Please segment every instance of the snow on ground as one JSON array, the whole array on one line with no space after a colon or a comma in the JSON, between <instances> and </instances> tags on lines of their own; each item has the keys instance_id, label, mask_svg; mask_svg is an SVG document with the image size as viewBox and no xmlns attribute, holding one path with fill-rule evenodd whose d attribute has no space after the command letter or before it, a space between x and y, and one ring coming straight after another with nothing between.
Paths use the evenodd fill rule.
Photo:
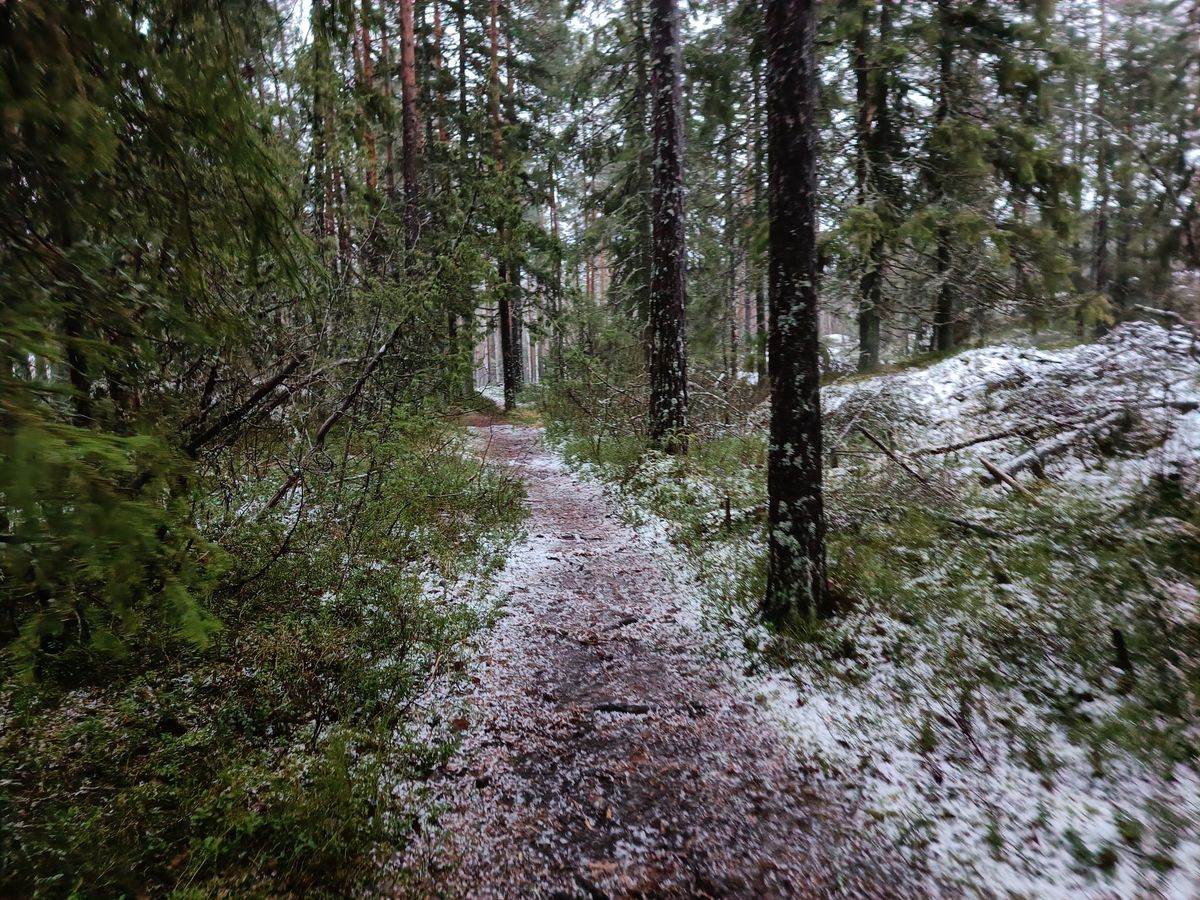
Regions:
<instances>
[{"instance_id":1,"label":"snow on ground","mask_svg":"<svg viewBox=\"0 0 1200 900\"><path fill-rule=\"evenodd\" d=\"M480 437L489 457L509 465L529 486L528 538L514 551L492 594L505 611L468 670L472 687L451 727L463 733L463 744L428 787L431 797L414 843L398 861L397 894L490 897L543 896L900 896L918 877L887 846L865 844L845 828L844 798L817 795L774 724L757 705L751 685L713 665L692 627L696 595L673 582L656 551L653 533L637 533L618 522L597 484L581 481L540 444L540 430L496 425Z\"/></svg>"},{"instance_id":2,"label":"snow on ground","mask_svg":"<svg viewBox=\"0 0 1200 900\"><path fill-rule=\"evenodd\" d=\"M495 384L487 384L477 389L480 394L500 407L504 406L504 390L503 385Z\"/></svg>"},{"instance_id":3,"label":"snow on ground","mask_svg":"<svg viewBox=\"0 0 1200 900\"><path fill-rule=\"evenodd\" d=\"M1200 455L1200 344L1192 333L1181 326L1168 330L1148 322L1129 322L1118 326L1098 341L1056 351L1000 345L967 351L927 367L871 379L834 384L822 393L826 413L835 413L850 400L868 404L872 396L907 405L908 420L895 423L899 429L909 428L923 442L919 449L932 450L994 434L1010 433L1004 438L975 444L951 455L960 474L980 474L980 457L1006 458L1030 447L1030 437L1072 423L1086 423L1125 407L1136 410L1147 442L1160 436L1160 451L1137 456L1130 467L1115 459L1120 481L1143 483L1154 474L1177 474L1195 467ZM1050 472L1061 478L1084 480L1096 469L1094 448L1082 440L1076 451L1053 463Z\"/></svg>"},{"instance_id":4,"label":"snow on ground","mask_svg":"<svg viewBox=\"0 0 1200 900\"><path fill-rule=\"evenodd\" d=\"M772 642L743 596L763 548L759 532L694 537L699 512L719 510L726 495L752 503L762 477L750 471L714 479L672 459L650 456L632 475L621 473L620 503L632 519L679 544L667 566L691 577L706 599L697 617L714 630L712 646L731 663L753 674L754 688L792 737L798 757L855 809L855 826L931 866L935 880L949 891L1020 897L1200 896L1200 782L1193 756L1163 755L1152 736L1196 745L1200 735L1193 726L1153 715L1138 720L1110 658L1106 624L1136 605L1137 585L1112 584L1117 596L1075 596L1072 579L1104 565L1089 551L1043 539L1052 559L1036 577L994 579L992 571L967 572L950 557L955 547L893 547L896 572L919 571L897 583L907 596L936 595L954 581L961 593L919 622L886 598L855 607L786 669L763 664ZM1005 346L972 350L921 369L835 384L824 391L828 435L844 439L857 423L868 423L937 488L952 493L954 510L987 521L1009 488L980 486L984 457L999 465L1045 441L1122 409L1134 410L1115 447L1089 436L1045 461L1054 503L1128 497L1156 482L1170 481L1194 497L1200 447L1200 351L1189 331L1128 322L1095 343L1053 351ZM865 471L896 482L898 493L921 491L877 452L864 470L861 453L828 472L835 513L842 493L854 494ZM1103 637L1090 661L1068 652L1075 620L1099 617ZM1195 628L1196 587L1175 581L1176 620ZM1130 730L1147 744L1135 753L1128 744ZM993 549L980 539L977 556L987 562Z\"/></svg>"}]
</instances>

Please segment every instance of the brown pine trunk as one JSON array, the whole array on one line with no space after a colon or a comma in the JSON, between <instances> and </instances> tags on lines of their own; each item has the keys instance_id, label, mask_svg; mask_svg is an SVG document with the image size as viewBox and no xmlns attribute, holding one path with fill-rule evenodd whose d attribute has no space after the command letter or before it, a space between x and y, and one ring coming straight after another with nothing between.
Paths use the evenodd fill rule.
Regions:
<instances>
[{"instance_id":1,"label":"brown pine trunk","mask_svg":"<svg viewBox=\"0 0 1200 900\"><path fill-rule=\"evenodd\" d=\"M767 588L763 606L764 618L778 627L798 626L816 616L827 616L836 611L826 583L818 335L816 210L816 121L815 0L767 0L769 199L769 288L772 327L770 332L771 424L768 469L769 523Z\"/></svg>"},{"instance_id":2,"label":"brown pine trunk","mask_svg":"<svg viewBox=\"0 0 1200 900\"><path fill-rule=\"evenodd\" d=\"M688 407L685 323L686 307L683 175L683 144L680 19L676 0L650 0L651 114L654 152L652 176L652 265L650 299L651 351L649 371L650 391L648 436L651 444L669 452L685 451Z\"/></svg>"},{"instance_id":3,"label":"brown pine trunk","mask_svg":"<svg viewBox=\"0 0 1200 900\"><path fill-rule=\"evenodd\" d=\"M466 18L466 0L459 0L456 15L458 38L457 54L458 76L458 135L460 146L465 147L467 142L468 113L466 75L467 67Z\"/></svg>"},{"instance_id":4,"label":"brown pine trunk","mask_svg":"<svg viewBox=\"0 0 1200 900\"><path fill-rule=\"evenodd\" d=\"M420 207L419 170L421 146L421 132L417 101L417 88L413 10L413 0L400 0L401 52L401 90L403 133L404 229L406 251L411 251L417 244L420 232Z\"/></svg>"}]
</instances>

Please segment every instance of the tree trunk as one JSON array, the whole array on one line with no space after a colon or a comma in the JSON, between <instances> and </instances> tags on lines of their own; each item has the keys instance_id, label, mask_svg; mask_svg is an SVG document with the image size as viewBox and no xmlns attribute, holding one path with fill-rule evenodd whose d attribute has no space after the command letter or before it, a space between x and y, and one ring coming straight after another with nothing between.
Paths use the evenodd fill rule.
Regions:
<instances>
[{"instance_id":1,"label":"tree trunk","mask_svg":"<svg viewBox=\"0 0 1200 900\"><path fill-rule=\"evenodd\" d=\"M738 318L737 287L738 253L735 213L736 207L735 200L736 182L734 160L734 141L731 116L725 130L724 151L725 184L724 237L727 260L726 282L729 350L727 390L731 390L735 384L740 370L739 349L737 322Z\"/></svg>"},{"instance_id":2,"label":"tree trunk","mask_svg":"<svg viewBox=\"0 0 1200 900\"><path fill-rule=\"evenodd\" d=\"M768 467L768 510L769 532L767 588L763 606L764 618L778 627L798 626L816 616L827 616L836 611L826 583L818 336L816 210L816 121L815 0L768 0L766 5L768 57L769 247L769 292L772 326L770 335L771 423Z\"/></svg>"},{"instance_id":3,"label":"tree trunk","mask_svg":"<svg viewBox=\"0 0 1200 900\"><path fill-rule=\"evenodd\" d=\"M635 295L635 309L640 329L642 351L647 362L650 358L652 338L650 319L650 279L653 266L652 207L652 144L648 129L648 114L647 97L650 92L648 65L649 48L646 33L645 11L642 0L632 0L630 8L634 31L633 61L634 65L634 85L629 139L636 149L636 199L638 238L638 270L632 284Z\"/></svg>"},{"instance_id":4,"label":"tree trunk","mask_svg":"<svg viewBox=\"0 0 1200 900\"><path fill-rule=\"evenodd\" d=\"M467 63L466 12L467 0L460 0L456 11L458 38L457 54L458 72L458 126L460 147L466 147L468 136L468 118L467 85L466 81Z\"/></svg>"},{"instance_id":5,"label":"tree trunk","mask_svg":"<svg viewBox=\"0 0 1200 900\"><path fill-rule=\"evenodd\" d=\"M403 133L404 226L405 248L410 254L418 242L420 231L420 205L419 172L421 145L421 132L418 109L413 10L413 0L400 0L401 52L401 90Z\"/></svg>"},{"instance_id":6,"label":"tree trunk","mask_svg":"<svg viewBox=\"0 0 1200 900\"><path fill-rule=\"evenodd\" d=\"M384 169L386 197L390 206L394 210L397 197L395 174L395 137L390 114L392 106L394 69L390 52L386 11L385 5L383 19L380 30L381 64L383 71L383 85L384 107L390 112L385 122L385 156Z\"/></svg>"},{"instance_id":7,"label":"tree trunk","mask_svg":"<svg viewBox=\"0 0 1200 900\"><path fill-rule=\"evenodd\" d=\"M518 348L515 339L511 272L506 223L507 211L501 209L497 232L498 322L501 351L505 411L515 409L519 378ZM491 0L489 7L489 99L494 163L499 174L505 171L505 151L502 126L499 29L499 0Z\"/></svg>"},{"instance_id":8,"label":"tree trunk","mask_svg":"<svg viewBox=\"0 0 1200 900\"><path fill-rule=\"evenodd\" d=\"M651 0L651 32L650 36L652 119L654 153L652 179L652 265L650 299L651 351L649 371L650 389L648 437L653 445L672 453L685 450L688 406L685 325L685 269L683 173L683 142L680 19L676 0Z\"/></svg>"},{"instance_id":9,"label":"tree trunk","mask_svg":"<svg viewBox=\"0 0 1200 900\"><path fill-rule=\"evenodd\" d=\"M549 159L549 199L554 281L552 291L553 337L552 349L556 375L560 380L565 379L565 341L563 256L560 235L556 169L557 151L551 151Z\"/></svg>"},{"instance_id":10,"label":"tree trunk","mask_svg":"<svg viewBox=\"0 0 1200 900\"><path fill-rule=\"evenodd\" d=\"M497 329L500 339L501 363L505 411L512 411L516 406L516 398L518 387L518 362L513 319L513 305L509 290L511 285L506 253L502 248L498 269L499 289Z\"/></svg>"},{"instance_id":11,"label":"tree trunk","mask_svg":"<svg viewBox=\"0 0 1200 900\"><path fill-rule=\"evenodd\" d=\"M1110 271L1108 255L1109 233L1108 210L1110 199L1109 169L1111 161L1106 114L1106 94L1110 80L1107 71L1107 2L1099 0L1099 40L1096 112L1097 172L1097 190L1094 248L1093 275L1094 291L1106 297L1109 291Z\"/></svg>"},{"instance_id":12,"label":"tree trunk","mask_svg":"<svg viewBox=\"0 0 1200 900\"><path fill-rule=\"evenodd\" d=\"M525 363L523 349L525 345L524 334L524 304L521 257L516 250L515 240L507 246L511 256L508 271L509 287L508 292L512 309L512 321L514 356L513 366L514 371L515 388L518 392L525 381L527 369ZM516 122L516 107L514 69L511 35L505 31L505 93L504 121L511 124ZM514 211L513 215L517 220L515 224L519 227L519 211ZM517 199L512 198L515 205Z\"/></svg>"}]
</instances>

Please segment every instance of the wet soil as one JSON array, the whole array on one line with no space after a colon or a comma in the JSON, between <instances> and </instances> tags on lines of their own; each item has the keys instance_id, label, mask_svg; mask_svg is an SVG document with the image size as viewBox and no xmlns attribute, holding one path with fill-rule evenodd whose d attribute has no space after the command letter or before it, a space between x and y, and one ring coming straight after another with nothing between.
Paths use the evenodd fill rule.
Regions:
<instances>
[{"instance_id":1,"label":"wet soil","mask_svg":"<svg viewBox=\"0 0 1200 900\"><path fill-rule=\"evenodd\" d=\"M528 485L528 540L515 548L499 588L508 597L504 616L488 638L463 720L463 746L430 786L439 813L400 860L405 894L471 897L795 897L911 895L898 868L845 833L836 804L821 796L777 727L757 705L750 686L712 657L694 623L694 601L681 593L648 539L621 522L598 487L575 476L542 443L540 429L478 424L489 459L509 466Z\"/></svg>"}]
</instances>

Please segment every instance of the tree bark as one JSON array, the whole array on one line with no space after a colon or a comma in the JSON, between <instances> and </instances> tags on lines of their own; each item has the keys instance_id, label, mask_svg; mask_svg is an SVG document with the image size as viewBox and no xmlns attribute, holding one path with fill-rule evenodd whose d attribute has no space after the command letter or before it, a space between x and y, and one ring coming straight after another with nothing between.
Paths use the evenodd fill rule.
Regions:
<instances>
[{"instance_id":1,"label":"tree bark","mask_svg":"<svg viewBox=\"0 0 1200 900\"><path fill-rule=\"evenodd\" d=\"M652 175L652 265L650 299L651 352L649 369L650 391L648 436L652 444L671 453L685 451L688 405L685 325L686 308L683 175L683 143L680 20L676 0L651 0L650 75L654 156Z\"/></svg>"},{"instance_id":2,"label":"tree bark","mask_svg":"<svg viewBox=\"0 0 1200 900\"><path fill-rule=\"evenodd\" d=\"M456 11L458 38L457 52L458 76L458 135L460 146L465 148L468 140L468 111L466 73L467 71L466 0L459 0Z\"/></svg>"},{"instance_id":3,"label":"tree bark","mask_svg":"<svg viewBox=\"0 0 1200 900\"><path fill-rule=\"evenodd\" d=\"M776 627L795 627L813 618L831 615L836 610L827 586L825 560L825 524L822 489L822 448L818 344L816 193L816 121L815 0L768 0L766 5L768 58L769 246L769 292L772 326L770 335L771 421L768 467L768 575L762 615Z\"/></svg>"},{"instance_id":4,"label":"tree bark","mask_svg":"<svg viewBox=\"0 0 1200 900\"><path fill-rule=\"evenodd\" d=\"M650 92L648 65L649 48L646 32L645 10L642 0L632 0L629 11L633 20L633 57L634 85L629 140L636 150L636 176L638 247L638 269L633 285L643 355L648 364L652 341L650 318L650 279L653 268L652 185L652 141L649 134L647 98Z\"/></svg>"}]
</instances>

